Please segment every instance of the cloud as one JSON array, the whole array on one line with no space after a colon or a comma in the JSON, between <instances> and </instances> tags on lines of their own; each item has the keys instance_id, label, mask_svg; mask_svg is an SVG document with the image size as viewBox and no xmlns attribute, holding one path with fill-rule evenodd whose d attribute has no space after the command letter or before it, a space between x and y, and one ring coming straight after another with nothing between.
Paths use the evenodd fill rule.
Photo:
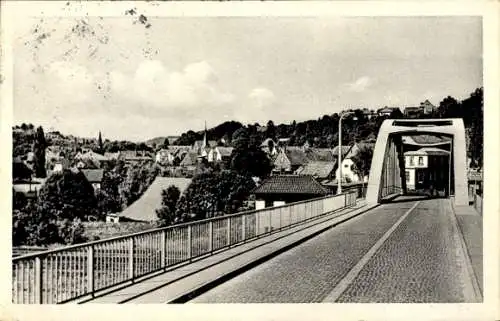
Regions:
<instances>
[{"instance_id":1,"label":"cloud","mask_svg":"<svg viewBox=\"0 0 500 321\"><path fill-rule=\"evenodd\" d=\"M232 94L225 92L220 88L216 74L212 67L207 62L203 61L187 65L182 71L170 71L161 61L155 60L146 60L141 63L136 70L133 76L128 76L119 72L114 72L110 73L111 85L113 89L113 94L124 96L140 104L154 108L159 109L163 112L170 110L186 109L197 110L200 108L213 108L222 107L233 102L235 97Z\"/></svg>"},{"instance_id":2,"label":"cloud","mask_svg":"<svg viewBox=\"0 0 500 321\"><path fill-rule=\"evenodd\" d=\"M268 120L273 118L273 115L276 111L277 100L275 94L269 89L262 87L258 87L251 90L248 95L247 100L245 104L245 108L235 113L235 117L241 121L247 123L260 122L264 122Z\"/></svg>"},{"instance_id":3,"label":"cloud","mask_svg":"<svg viewBox=\"0 0 500 321\"><path fill-rule=\"evenodd\" d=\"M272 106L275 102L276 98L273 92L267 88L259 87L260 88L255 88L250 92L248 96L250 100L252 103L253 107L261 109L264 109Z\"/></svg>"},{"instance_id":4,"label":"cloud","mask_svg":"<svg viewBox=\"0 0 500 321\"><path fill-rule=\"evenodd\" d=\"M347 84L347 88L349 91L358 92L362 92L369 88L373 83L373 81L370 77L366 76L365 76L358 78L355 82Z\"/></svg>"}]
</instances>

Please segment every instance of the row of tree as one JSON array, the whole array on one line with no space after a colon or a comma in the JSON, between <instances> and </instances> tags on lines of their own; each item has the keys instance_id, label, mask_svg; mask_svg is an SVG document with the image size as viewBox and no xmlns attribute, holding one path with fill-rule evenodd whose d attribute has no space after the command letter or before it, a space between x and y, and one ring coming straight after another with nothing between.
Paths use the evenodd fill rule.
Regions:
<instances>
[{"instance_id":1,"label":"row of tree","mask_svg":"<svg viewBox=\"0 0 500 321\"><path fill-rule=\"evenodd\" d=\"M35 199L28 200L23 193L13 192L13 235L14 245L47 245L56 243L71 244L84 241L82 222L93 220L104 220L107 214L121 211L139 198L151 184L158 174L158 168L153 164L143 164L132 166L119 162L114 168L106 170L101 184L101 188L95 192L93 187L81 171L65 170L59 173L54 173L48 177Z\"/></svg>"},{"instance_id":2,"label":"row of tree","mask_svg":"<svg viewBox=\"0 0 500 321\"><path fill-rule=\"evenodd\" d=\"M338 125L339 115L337 113L330 115L325 115L316 120L310 120L299 122L293 121L289 124L283 124L275 125L270 119L264 128L257 123L246 125L233 121L223 123L207 131L207 139L225 143L237 147L237 139L241 132L239 130L245 128L249 141L261 143L265 138L271 138L275 140L279 138L289 138L288 144L300 146L307 142L311 147L332 148L338 144ZM479 88L473 91L468 98L461 101L449 96L443 99L436 110L430 114L419 116L423 118L463 118L469 141L467 154L477 165L481 167L483 154L483 88ZM355 142L375 140L379 129L385 117L373 117L366 115L362 109L353 109L354 115L343 120L342 133L343 144L351 144ZM192 145L195 141L203 138L204 132L195 132L191 130L182 134L174 144L179 145ZM388 117L393 118L405 118L401 110L397 109Z\"/></svg>"},{"instance_id":3,"label":"row of tree","mask_svg":"<svg viewBox=\"0 0 500 321\"><path fill-rule=\"evenodd\" d=\"M241 175L231 170L223 170L219 171L211 170L200 173L194 177L187 189L181 194L177 187L171 186L162 192L162 204L161 208L157 210L157 215L162 225L165 226L173 224L198 220L233 213L247 209L245 205L251 190L255 187L255 183L250 176L245 175Z\"/></svg>"}]
</instances>

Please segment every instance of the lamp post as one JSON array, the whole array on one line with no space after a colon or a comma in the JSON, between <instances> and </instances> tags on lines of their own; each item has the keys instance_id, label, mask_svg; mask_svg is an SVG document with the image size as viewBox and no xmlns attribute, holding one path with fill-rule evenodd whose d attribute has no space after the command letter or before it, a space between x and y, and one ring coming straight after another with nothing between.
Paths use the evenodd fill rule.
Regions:
<instances>
[{"instance_id":1,"label":"lamp post","mask_svg":"<svg viewBox=\"0 0 500 321\"><path fill-rule=\"evenodd\" d=\"M337 178L338 184L337 194L341 194L342 192L342 188L341 184L342 178L342 119L344 116L354 114L351 110L347 112L341 112L339 116L338 135L338 141L339 139L338 146L338 162L339 174Z\"/></svg>"}]
</instances>

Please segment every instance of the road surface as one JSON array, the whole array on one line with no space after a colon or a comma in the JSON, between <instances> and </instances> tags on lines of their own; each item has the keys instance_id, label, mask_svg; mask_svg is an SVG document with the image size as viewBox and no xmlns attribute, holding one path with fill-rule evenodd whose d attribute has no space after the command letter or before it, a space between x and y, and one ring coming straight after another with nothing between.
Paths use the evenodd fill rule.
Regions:
<instances>
[{"instance_id":1,"label":"road surface","mask_svg":"<svg viewBox=\"0 0 500 321\"><path fill-rule=\"evenodd\" d=\"M413 197L398 199L335 227L308 241L194 298L190 303L301 303L324 302L436 302L471 302L471 288L456 229L453 222L448 199L417 200Z\"/></svg>"}]
</instances>

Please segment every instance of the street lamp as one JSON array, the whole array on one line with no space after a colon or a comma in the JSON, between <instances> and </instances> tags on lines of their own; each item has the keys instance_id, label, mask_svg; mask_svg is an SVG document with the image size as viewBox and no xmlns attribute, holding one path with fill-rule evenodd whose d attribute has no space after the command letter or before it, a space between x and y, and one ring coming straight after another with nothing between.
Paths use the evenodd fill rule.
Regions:
<instances>
[{"instance_id":1,"label":"street lamp","mask_svg":"<svg viewBox=\"0 0 500 321\"><path fill-rule=\"evenodd\" d=\"M342 192L342 188L341 184L342 178L342 118L347 115L351 115L355 113L351 111L344 111L346 112L341 112L339 116L338 135L339 142L338 145L338 162L339 174L337 178L338 184L337 194L341 194ZM356 116L355 118L354 116L353 120L357 120Z\"/></svg>"}]
</instances>

